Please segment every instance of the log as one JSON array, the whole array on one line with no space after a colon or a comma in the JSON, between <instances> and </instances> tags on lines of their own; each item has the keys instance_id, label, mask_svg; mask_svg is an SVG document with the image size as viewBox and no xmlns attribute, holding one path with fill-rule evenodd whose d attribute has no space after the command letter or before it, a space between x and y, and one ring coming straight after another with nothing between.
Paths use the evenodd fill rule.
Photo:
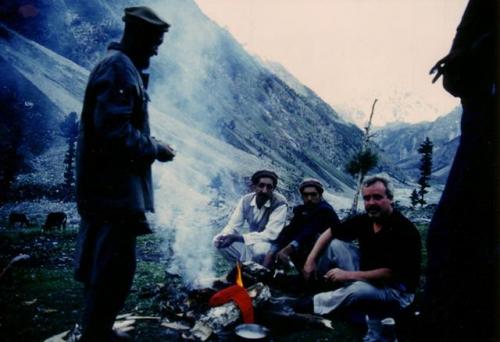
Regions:
<instances>
[{"instance_id":1,"label":"log","mask_svg":"<svg viewBox=\"0 0 500 342\"><path fill-rule=\"evenodd\" d=\"M197 340L206 341L214 332L217 333L240 319L241 313L237 305L233 301L220 306L212 308L205 314L201 316L189 333L183 334L183 338L190 340ZM270 288L262 283L257 283L247 290L250 297L251 297L254 308L260 306L271 298Z\"/></svg>"},{"instance_id":2,"label":"log","mask_svg":"<svg viewBox=\"0 0 500 342\"><path fill-rule=\"evenodd\" d=\"M176 330L189 330L190 328L188 325L177 322L163 322L162 321L161 326L171 329Z\"/></svg>"}]
</instances>

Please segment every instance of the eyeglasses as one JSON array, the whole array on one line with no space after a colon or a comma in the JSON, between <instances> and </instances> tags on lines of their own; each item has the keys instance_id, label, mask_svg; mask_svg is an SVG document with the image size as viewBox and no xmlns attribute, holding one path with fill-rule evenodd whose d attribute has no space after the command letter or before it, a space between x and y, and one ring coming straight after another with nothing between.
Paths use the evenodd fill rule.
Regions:
<instances>
[{"instance_id":1,"label":"eyeglasses","mask_svg":"<svg viewBox=\"0 0 500 342\"><path fill-rule=\"evenodd\" d=\"M317 192L303 192L302 195L302 197L306 198L309 197L314 197L312 198L318 197L319 193Z\"/></svg>"},{"instance_id":2,"label":"eyeglasses","mask_svg":"<svg viewBox=\"0 0 500 342\"><path fill-rule=\"evenodd\" d=\"M259 183L258 182L257 187L261 189L267 188L267 190L271 190L275 187L271 184L267 183Z\"/></svg>"}]
</instances>

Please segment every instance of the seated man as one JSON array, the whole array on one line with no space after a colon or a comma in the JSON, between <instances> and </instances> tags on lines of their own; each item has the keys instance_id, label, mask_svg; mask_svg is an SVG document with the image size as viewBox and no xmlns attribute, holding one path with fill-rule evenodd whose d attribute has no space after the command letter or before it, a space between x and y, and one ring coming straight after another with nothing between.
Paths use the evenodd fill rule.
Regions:
<instances>
[{"instance_id":1,"label":"seated man","mask_svg":"<svg viewBox=\"0 0 500 342\"><path fill-rule=\"evenodd\" d=\"M251 178L253 186L254 192L247 194L240 199L228 223L222 231L213 238L214 245L223 255L228 261L237 262L254 261L259 263L263 263L265 255L269 252L271 245L276 239L283 228L285 223L287 210L287 203L285 197L273 190L277 187L278 177L274 172L266 170L261 170L254 173ZM246 221L249 232L244 234L240 233Z\"/></svg>"},{"instance_id":2,"label":"seated man","mask_svg":"<svg viewBox=\"0 0 500 342\"><path fill-rule=\"evenodd\" d=\"M352 308L368 316L368 335L377 333L377 323L383 318L390 316L413 301L415 291L418 286L420 274L421 244L419 233L413 224L400 213L392 208L393 193L387 180L380 177L373 177L364 182L362 192L366 213L348 219L339 226L325 231L317 241L306 261L303 271L306 280L314 274L323 277L333 285L331 291L316 294L310 302L302 301L297 309L312 310L318 314L328 314L341 308ZM347 242L357 239L359 248Z\"/></svg>"},{"instance_id":3,"label":"seated man","mask_svg":"<svg viewBox=\"0 0 500 342\"><path fill-rule=\"evenodd\" d=\"M319 236L329 227L336 227L341 224L336 213L330 204L323 199L323 186L319 180L311 178L306 178L299 186L299 190L303 200L303 204L296 206L293 211L293 216L290 222L283 230L276 241L273 245L273 249L278 251L276 255L277 260L284 264L288 264L291 259L296 267L301 270L307 257Z\"/></svg>"}]
</instances>

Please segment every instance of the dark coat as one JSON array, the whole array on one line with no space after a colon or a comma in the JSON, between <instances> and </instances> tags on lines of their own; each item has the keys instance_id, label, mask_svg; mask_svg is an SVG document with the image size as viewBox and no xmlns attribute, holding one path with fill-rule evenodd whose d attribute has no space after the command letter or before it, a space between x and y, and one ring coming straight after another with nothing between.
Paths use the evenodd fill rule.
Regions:
<instances>
[{"instance_id":1,"label":"dark coat","mask_svg":"<svg viewBox=\"0 0 500 342\"><path fill-rule=\"evenodd\" d=\"M151 165L161 148L155 140L150 137L147 106L148 98L143 81L143 74L139 72L130 59L120 48L119 44L111 44L107 55L91 72L85 94L78 140L76 164L76 176L78 211L83 215L107 215L138 214L154 210Z\"/></svg>"},{"instance_id":2,"label":"dark coat","mask_svg":"<svg viewBox=\"0 0 500 342\"><path fill-rule=\"evenodd\" d=\"M297 248L294 258L294 262L301 266L314 245L319 236L328 228L336 227L340 225L340 221L332 206L323 199L317 206L311 207L304 205L296 206L293 211L293 216L289 224L281 232L276 241L277 248L280 249L294 241Z\"/></svg>"}]
</instances>

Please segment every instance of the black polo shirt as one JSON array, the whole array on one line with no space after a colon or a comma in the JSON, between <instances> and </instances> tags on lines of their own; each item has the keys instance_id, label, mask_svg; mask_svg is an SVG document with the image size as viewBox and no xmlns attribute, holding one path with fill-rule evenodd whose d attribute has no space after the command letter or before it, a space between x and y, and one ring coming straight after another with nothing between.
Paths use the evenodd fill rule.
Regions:
<instances>
[{"instance_id":1,"label":"black polo shirt","mask_svg":"<svg viewBox=\"0 0 500 342\"><path fill-rule=\"evenodd\" d=\"M417 229L410 221L397 211L394 211L382 224L382 229L375 234L373 230L373 220L365 214L348 219L339 226L332 229L333 238L350 241L357 240L359 244L360 254L360 270L365 271L381 268L390 268L394 276L386 285L400 289L403 288L413 293L418 286L421 269L421 240Z\"/></svg>"}]
</instances>

